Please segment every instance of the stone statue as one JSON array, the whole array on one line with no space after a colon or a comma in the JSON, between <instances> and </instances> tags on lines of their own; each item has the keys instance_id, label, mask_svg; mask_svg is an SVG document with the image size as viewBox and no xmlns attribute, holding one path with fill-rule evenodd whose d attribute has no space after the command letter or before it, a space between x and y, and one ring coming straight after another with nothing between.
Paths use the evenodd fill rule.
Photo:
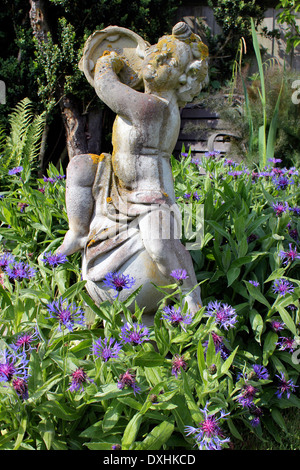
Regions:
<instances>
[{"instance_id":1,"label":"stone statue","mask_svg":"<svg viewBox=\"0 0 300 470\"><path fill-rule=\"evenodd\" d=\"M112 156L108 154L95 155L89 154L75 156L70 162L67 169L66 205L69 222L69 229L58 252L67 255L82 250L82 275L89 293L97 304L106 300L113 301L116 293L103 282L108 273L116 272L133 277L136 281L132 288L123 290L118 294L121 301L126 299L134 290L143 285L136 299L140 308L145 308L143 319L154 314L162 294L152 285L164 286L175 282L170 272L180 269L186 271L187 277L183 281L182 288L190 313L194 314L201 306L200 289L197 282L190 254L180 241L181 227L181 215L175 200L170 158L178 138L180 127L180 114L179 109L198 95L207 77L207 48L185 23L180 22L172 29L172 35L162 37L156 45L151 46L136 34L124 28L112 26L93 34L87 41L80 66L101 100L116 113L112 137L113 149Z\"/></svg>"}]
</instances>

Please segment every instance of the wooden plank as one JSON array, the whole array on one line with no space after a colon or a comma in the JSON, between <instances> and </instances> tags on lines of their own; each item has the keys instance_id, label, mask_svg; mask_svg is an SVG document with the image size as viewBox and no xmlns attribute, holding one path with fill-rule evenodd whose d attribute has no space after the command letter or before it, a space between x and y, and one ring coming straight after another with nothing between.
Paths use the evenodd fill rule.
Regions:
<instances>
[{"instance_id":1,"label":"wooden plank","mask_svg":"<svg viewBox=\"0 0 300 470\"><path fill-rule=\"evenodd\" d=\"M178 141L175 147L175 150L180 151L181 151L182 145L183 143L187 151L190 147L192 151L202 152L206 152L208 151L207 142L196 142L184 141L180 142ZM229 152L231 146L230 142L215 141L214 150L222 152Z\"/></svg>"},{"instance_id":2,"label":"wooden plank","mask_svg":"<svg viewBox=\"0 0 300 470\"><path fill-rule=\"evenodd\" d=\"M214 119L218 119L218 114L204 108L195 108L185 107L181 112L181 118L184 119L202 119L204 118L209 119L207 118Z\"/></svg>"}]
</instances>

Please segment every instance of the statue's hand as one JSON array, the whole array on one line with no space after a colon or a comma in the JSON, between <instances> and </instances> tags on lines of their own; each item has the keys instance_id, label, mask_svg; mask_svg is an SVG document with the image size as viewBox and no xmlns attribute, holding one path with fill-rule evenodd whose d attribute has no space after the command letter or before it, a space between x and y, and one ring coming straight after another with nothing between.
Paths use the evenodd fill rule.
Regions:
<instances>
[{"instance_id":1,"label":"statue's hand","mask_svg":"<svg viewBox=\"0 0 300 470\"><path fill-rule=\"evenodd\" d=\"M96 75L98 70L104 66L107 66L112 68L117 75L121 70L124 67L125 63L124 59L118 54L114 51L105 51L101 57L97 60L95 68L95 73Z\"/></svg>"}]
</instances>

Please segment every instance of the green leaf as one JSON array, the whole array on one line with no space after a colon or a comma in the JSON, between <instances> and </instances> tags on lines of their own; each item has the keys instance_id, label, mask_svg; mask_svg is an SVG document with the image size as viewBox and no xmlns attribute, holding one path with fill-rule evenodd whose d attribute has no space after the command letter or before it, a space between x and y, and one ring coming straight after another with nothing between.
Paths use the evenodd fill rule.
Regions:
<instances>
[{"instance_id":1,"label":"green leaf","mask_svg":"<svg viewBox=\"0 0 300 470\"><path fill-rule=\"evenodd\" d=\"M115 398L107 409L103 418L103 432L109 432L115 425L118 421L123 409L123 405L116 399Z\"/></svg>"},{"instance_id":2,"label":"green leaf","mask_svg":"<svg viewBox=\"0 0 300 470\"><path fill-rule=\"evenodd\" d=\"M264 322L262 316L254 309L250 311L249 317L251 326L253 331L255 335L255 339L260 345L261 341L261 335L263 331L264 326Z\"/></svg>"},{"instance_id":3,"label":"green leaf","mask_svg":"<svg viewBox=\"0 0 300 470\"><path fill-rule=\"evenodd\" d=\"M290 315L286 310L286 309L279 305L277 305L277 309L283 322L284 322L287 328L296 336L297 334L296 327L294 322Z\"/></svg>"},{"instance_id":4,"label":"green leaf","mask_svg":"<svg viewBox=\"0 0 300 470\"><path fill-rule=\"evenodd\" d=\"M151 430L151 431L143 441L135 446L134 450L159 450L168 440L172 434L174 429L174 421L164 421Z\"/></svg>"},{"instance_id":5,"label":"green leaf","mask_svg":"<svg viewBox=\"0 0 300 470\"><path fill-rule=\"evenodd\" d=\"M271 331L269 331L266 336L264 341L263 348L263 364L265 367L268 363L269 358L273 353L276 347L276 345L278 341L278 336L275 332Z\"/></svg>"},{"instance_id":6,"label":"green leaf","mask_svg":"<svg viewBox=\"0 0 300 470\"><path fill-rule=\"evenodd\" d=\"M235 280L236 280L240 273L240 268L230 268L227 273L228 287L232 285Z\"/></svg>"},{"instance_id":7,"label":"green leaf","mask_svg":"<svg viewBox=\"0 0 300 470\"><path fill-rule=\"evenodd\" d=\"M209 337L208 344L206 352L206 362L207 366L210 366L215 363L216 353L214 342L212 335L210 333Z\"/></svg>"},{"instance_id":8,"label":"green leaf","mask_svg":"<svg viewBox=\"0 0 300 470\"><path fill-rule=\"evenodd\" d=\"M242 441L243 441L243 438L234 424L232 419L228 418L226 422L227 423L231 434L238 439Z\"/></svg>"},{"instance_id":9,"label":"green leaf","mask_svg":"<svg viewBox=\"0 0 300 470\"><path fill-rule=\"evenodd\" d=\"M81 292L84 287L86 283L86 281L80 281L74 284L66 290L64 292L61 297L63 298L61 299L66 299L76 295L80 292Z\"/></svg>"},{"instance_id":10,"label":"green leaf","mask_svg":"<svg viewBox=\"0 0 300 470\"><path fill-rule=\"evenodd\" d=\"M47 413L51 414L56 417L63 420L70 421L74 421L80 418L81 414L78 412L72 409L66 405L61 403L56 400L52 400L54 401L49 401L44 403L40 405L35 409L36 413L41 413L39 414Z\"/></svg>"},{"instance_id":11,"label":"green leaf","mask_svg":"<svg viewBox=\"0 0 300 470\"><path fill-rule=\"evenodd\" d=\"M27 423L27 417L23 417L19 422L18 433L14 448L14 450L18 450L20 446L21 445L26 431Z\"/></svg>"},{"instance_id":12,"label":"green leaf","mask_svg":"<svg viewBox=\"0 0 300 470\"><path fill-rule=\"evenodd\" d=\"M134 365L138 366L147 367L155 367L163 365L165 361L165 358L159 354L155 352L151 351L147 352L141 351L135 356L134 361Z\"/></svg>"},{"instance_id":13,"label":"green leaf","mask_svg":"<svg viewBox=\"0 0 300 470\"><path fill-rule=\"evenodd\" d=\"M266 306L267 306L270 310L271 306L267 300L258 288L250 283L246 281L245 280L247 289L250 295L259 302Z\"/></svg>"},{"instance_id":14,"label":"green leaf","mask_svg":"<svg viewBox=\"0 0 300 470\"><path fill-rule=\"evenodd\" d=\"M207 383L207 379L205 377L204 372L206 368L205 358L204 355L204 351L202 346L201 339L200 339L198 343L197 352L197 358L198 366L201 378L202 378L203 382Z\"/></svg>"},{"instance_id":15,"label":"green leaf","mask_svg":"<svg viewBox=\"0 0 300 470\"><path fill-rule=\"evenodd\" d=\"M101 399L102 400L106 400L117 397L127 395L132 393L132 389L129 390L125 389L121 390L118 388L116 383L110 383L99 387L99 392L96 393L93 398Z\"/></svg>"},{"instance_id":16,"label":"green leaf","mask_svg":"<svg viewBox=\"0 0 300 470\"><path fill-rule=\"evenodd\" d=\"M275 408L271 410L271 414L275 422L287 433L288 433L288 431L284 420L280 412L277 408Z\"/></svg>"},{"instance_id":17,"label":"green leaf","mask_svg":"<svg viewBox=\"0 0 300 470\"><path fill-rule=\"evenodd\" d=\"M280 104L281 97L283 86L283 80L282 82L281 89L280 89L277 100L276 104L272 118L269 129L267 141L266 156L267 160L272 158L274 157L274 153L276 140L278 125L279 104Z\"/></svg>"},{"instance_id":18,"label":"green leaf","mask_svg":"<svg viewBox=\"0 0 300 470\"><path fill-rule=\"evenodd\" d=\"M91 298L86 292L82 291L81 294L80 294L83 299L91 309L93 312L103 320L109 323L111 323L111 319L103 312L103 309L98 307Z\"/></svg>"},{"instance_id":19,"label":"green leaf","mask_svg":"<svg viewBox=\"0 0 300 470\"><path fill-rule=\"evenodd\" d=\"M129 450L131 446L133 446L137 435L141 424L143 419L143 414L139 413L138 411L129 422L126 427L123 435L122 442L122 450Z\"/></svg>"},{"instance_id":20,"label":"green leaf","mask_svg":"<svg viewBox=\"0 0 300 470\"><path fill-rule=\"evenodd\" d=\"M185 430L185 426L189 424L192 420L189 409L187 408L186 404L185 397L179 395L175 395L172 400L173 404L177 405L177 408L171 410L172 415L174 416L178 427L181 433L184 435Z\"/></svg>"},{"instance_id":21,"label":"green leaf","mask_svg":"<svg viewBox=\"0 0 300 470\"><path fill-rule=\"evenodd\" d=\"M53 423L49 420L45 422L41 422L38 426L38 429L43 440L46 446L47 450L50 450L52 445L55 434L55 429Z\"/></svg>"},{"instance_id":22,"label":"green leaf","mask_svg":"<svg viewBox=\"0 0 300 470\"><path fill-rule=\"evenodd\" d=\"M203 418L198 406L196 404L189 386L187 375L184 373L182 373L184 391L184 395L186 400L186 403L189 409L194 422L197 423L201 422Z\"/></svg>"},{"instance_id":23,"label":"green leaf","mask_svg":"<svg viewBox=\"0 0 300 470\"><path fill-rule=\"evenodd\" d=\"M239 347L238 345L235 349L225 361L222 365L221 368L221 374L226 374L232 364L233 361L237 351Z\"/></svg>"}]
</instances>

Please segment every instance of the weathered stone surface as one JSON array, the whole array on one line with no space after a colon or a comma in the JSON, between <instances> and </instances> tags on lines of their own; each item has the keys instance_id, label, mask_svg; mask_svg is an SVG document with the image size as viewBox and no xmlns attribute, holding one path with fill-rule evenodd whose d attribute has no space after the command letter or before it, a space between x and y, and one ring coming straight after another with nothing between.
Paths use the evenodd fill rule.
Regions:
<instances>
[{"instance_id":1,"label":"weathered stone surface","mask_svg":"<svg viewBox=\"0 0 300 470\"><path fill-rule=\"evenodd\" d=\"M83 279L87 279L87 289L93 299L98 303L104 300L113 301L115 293L102 283L108 271L128 274L137 280L132 288L121 291L119 297L122 301L139 286L144 285L136 300L140 307L145 307L145 314L152 316L162 295L151 284L167 285L175 281L169 276L172 270L185 269L189 277L181 285L191 313L198 311L201 302L199 286L190 293L197 283L190 254L180 242L181 226L181 216L175 200L170 158L178 137L180 126L179 108L189 102L199 93L207 75L207 49L198 36L194 35L185 23L179 23L173 28L172 35L162 37L155 46L150 46L131 31L114 26L95 33L87 42L80 66L99 97L117 114L113 128L113 153L98 155L87 154L74 157L67 168L67 181L66 200L69 223L69 230L58 252L68 255L81 249L83 257ZM142 84L144 91L138 91Z\"/></svg>"}]
</instances>

